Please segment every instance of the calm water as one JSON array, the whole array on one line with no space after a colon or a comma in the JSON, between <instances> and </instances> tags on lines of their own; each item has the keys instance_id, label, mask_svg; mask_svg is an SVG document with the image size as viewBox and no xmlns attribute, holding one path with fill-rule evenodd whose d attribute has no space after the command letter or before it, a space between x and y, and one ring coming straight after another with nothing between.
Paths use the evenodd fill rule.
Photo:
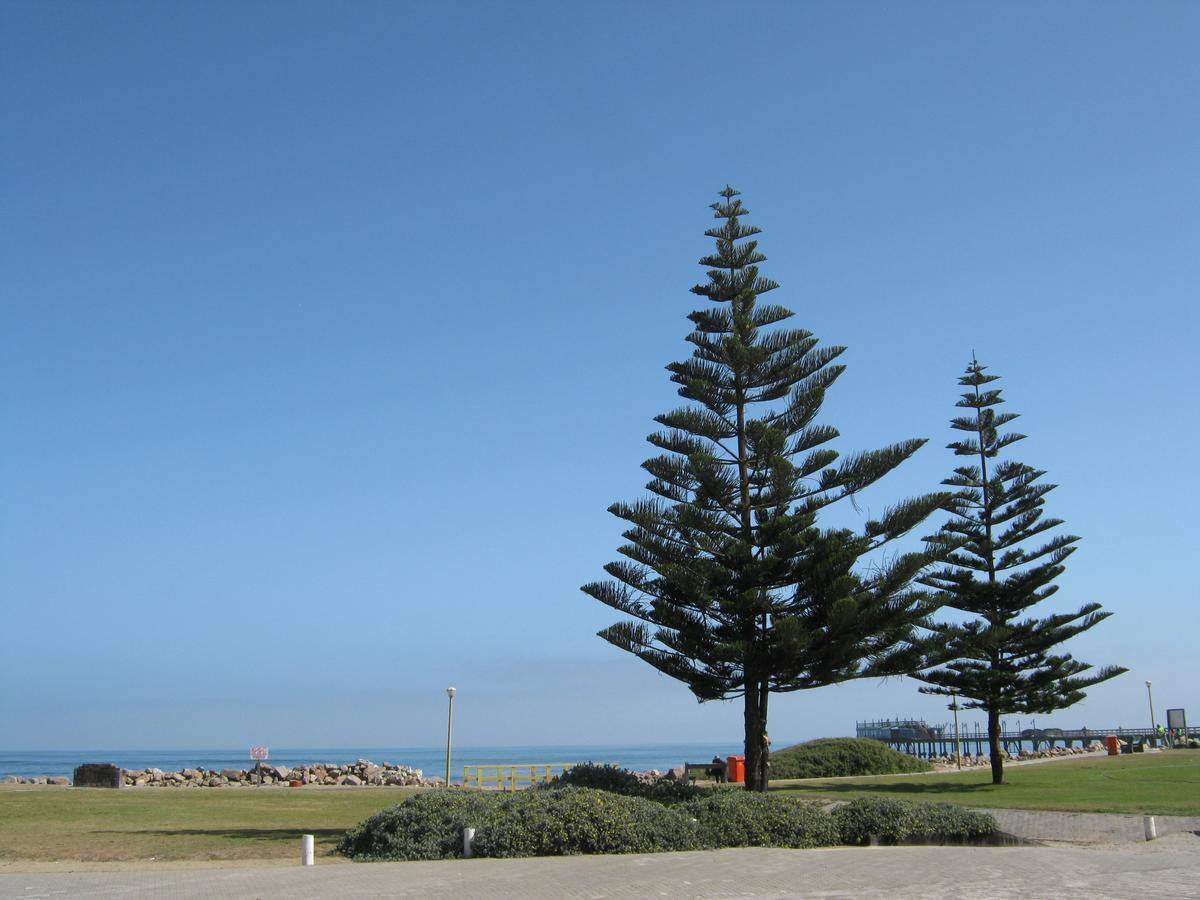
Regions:
<instances>
[{"instance_id":1,"label":"calm water","mask_svg":"<svg viewBox=\"0 0 1200 900\"><path fill-rule=\"evenodd\" d=\"M739 741L726 743L704 743L637 745L581 745L454 748L452 762L454 780L461 781L462 765L494 764L602 762L615 764L636 771L655 769L664 770L690 762L704 762L719 754L723 756L742 752ZM223 768L249 769L254 765L247 748L239 750L77 750L55 751L0 751L0 775L33 776L70 775L75 767L83 763L112 763L126 769L144 769L154 767L167 771L177 771L191 767L219 770ZM421 769L429 777L443 777L445 766L445 746L438 748L359 748L271 749L269 762L291 766L313 763L351 763L363 757L377 763L387 762Z\"/></svg>"}]
</instances>

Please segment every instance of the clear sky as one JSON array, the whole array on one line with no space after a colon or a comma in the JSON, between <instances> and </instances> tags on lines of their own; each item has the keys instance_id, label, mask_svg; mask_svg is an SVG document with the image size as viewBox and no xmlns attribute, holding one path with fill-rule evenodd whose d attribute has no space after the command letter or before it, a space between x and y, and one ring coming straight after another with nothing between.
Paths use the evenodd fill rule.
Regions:
<instances>
[{"instance_id":1,"label":"clear sky","mask_svg":"<svg viewBox=\"0 0 1200 900\"><path fill-rule=\"evenodd\" d=\"M1132 670L1040 724L1099 727L1148 723L1147 678L1158 710L1185 706L1200 723L1200 622L1194 551L1200 184L1200 5L1191 2L927 3L285 3L7 2L0 5L0 291L0 465L0 748L437 745L444 737L445 686L457 685L456 734L463 745L741 740L738 703L697 705L685 688L593 636L617 615L579 592L615 554L621 528L606 506L642 496L652 417L677 403L663 366L682 356L715 192L728 182L742 190L782 303L825 342L847 345L847 371L824 407L844 453L921 435L931 443L863 499L863 512L932 488L949 472L956 379L974 351L997 375L1024 434L1013 456L1049 471L1048 511L1082 537L1051 610L1098 600L1114 617L1070 645L1077 658ZM946 722L945 706L902 679L779 696L769 714L775 743L853 732L855 719L909 714Z\"/></svg>"}]
</instances>

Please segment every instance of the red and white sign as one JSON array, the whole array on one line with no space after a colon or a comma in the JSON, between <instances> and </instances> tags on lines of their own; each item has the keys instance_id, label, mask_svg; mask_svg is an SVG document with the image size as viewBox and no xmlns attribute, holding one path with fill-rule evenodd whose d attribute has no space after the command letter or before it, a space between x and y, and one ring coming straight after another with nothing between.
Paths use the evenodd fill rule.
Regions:
<instances>
[{"instance_id":1,"label":"red and white sign","mask_svg":"<svg viewBox=\"0 0 1200 900\"><path fill-rule=\"evenodd\" d=\"M264 746L255 746L250 748L250 755L253 760L264 760L268 759L269 755L268 747Z\"/></svg>"}]
</instances>

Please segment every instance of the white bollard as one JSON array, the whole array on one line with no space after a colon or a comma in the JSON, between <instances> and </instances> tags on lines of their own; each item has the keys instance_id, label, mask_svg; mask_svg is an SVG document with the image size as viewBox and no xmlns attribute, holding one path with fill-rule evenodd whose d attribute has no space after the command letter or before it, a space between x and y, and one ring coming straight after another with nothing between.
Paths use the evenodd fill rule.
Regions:
<instances>
[{"instance_id":1,"label":"white bollard","mask_svg":"<svg viewBox=\"0 0 1200 900\"><path fill-rule=\"evenodd\" d=\"M463 831L463 858L473 858L473 842L476 830L474 827L465 827Z\"/></svg>"},{"instance_id":2,"label":"white bollard","mask_svg":"<svg viewBox=\"0 0 1200 900\"><path fill-rule=\"evenodd\" d=\"M303 834L302 839L301 863L305 866L312 866L314 863L314 835L310 834Z\"/></svg>"},{"instance_id":3,"label":"white bollard","mask_svg":"<svg viewBox=\"0 0 1200 900\"><path fill-rule=\"evenodd\" d=\"M1144 821L1145 841L1151 841L1157 838L1156 829L1155 816L1144 816Z\"/></svg>"}]
</instances>

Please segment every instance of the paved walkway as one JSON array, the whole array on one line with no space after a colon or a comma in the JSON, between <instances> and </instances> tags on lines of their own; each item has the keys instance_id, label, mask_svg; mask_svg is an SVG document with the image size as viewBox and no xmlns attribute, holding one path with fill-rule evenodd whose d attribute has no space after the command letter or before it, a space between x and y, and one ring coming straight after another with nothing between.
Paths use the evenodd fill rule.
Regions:
<instances>
[{"instance_id":1,"label":"paved walkway","mask_svg":"<svg viewBox=\"0 0 1200 900\"><path fill-rule=\"evenodd\" d=\"M471 900L627 900L634 898L947 898L970 900L1064 896L1096 898L1175 898L1195 895L1200 879L1200 838L1180 833L1152 843L1082 847L964 848L939 847L809 850L799 851L751 848L651 855L328 865L312 867L210 868L189 870L0 874L0 899L55 900L59 898L274 898L292 900L388 897Z\"/></svg>"},{"instance_id":2,"label":"paved walkway","mask_svg":"<svg viewBox=\"0 0 1200 900\"><path fill-rule=\"evenodd\" d=\"M1145 843L1143 815L1105 814L1023 810L987 809L981 811L990 813L996 818L1002 831L1026 840L1041 842L1080 844L1113 843ZM1200 817L1155 816L1156 833L1160 837L1183 833L1200 834Z\"/></svg>"},{"instance_id":3,"label":"paved walkway","mask_svg":"<svg viewBox=\"0 0 1200 900\"><path fill-rule=\"evenodd\" d=\"M1146 843L1142 816L989 809L1005 832L1027 840L1051 842L1052 846L997 848L929 847L812 850L802 851L751 848L654 855L360 864L326 862L307 869L295 864L172 864L111 868L65 863L36 865L22 873L0 863L0 900L57 900L61 898L339 898L379 897L550 900L623 900L627 898L827 897L898 898L1026 898L1071 894L1108 898L1197 896L1200 892L1200 817L1155 817L1160 840Z\"/></svg>"}]
</instances>

